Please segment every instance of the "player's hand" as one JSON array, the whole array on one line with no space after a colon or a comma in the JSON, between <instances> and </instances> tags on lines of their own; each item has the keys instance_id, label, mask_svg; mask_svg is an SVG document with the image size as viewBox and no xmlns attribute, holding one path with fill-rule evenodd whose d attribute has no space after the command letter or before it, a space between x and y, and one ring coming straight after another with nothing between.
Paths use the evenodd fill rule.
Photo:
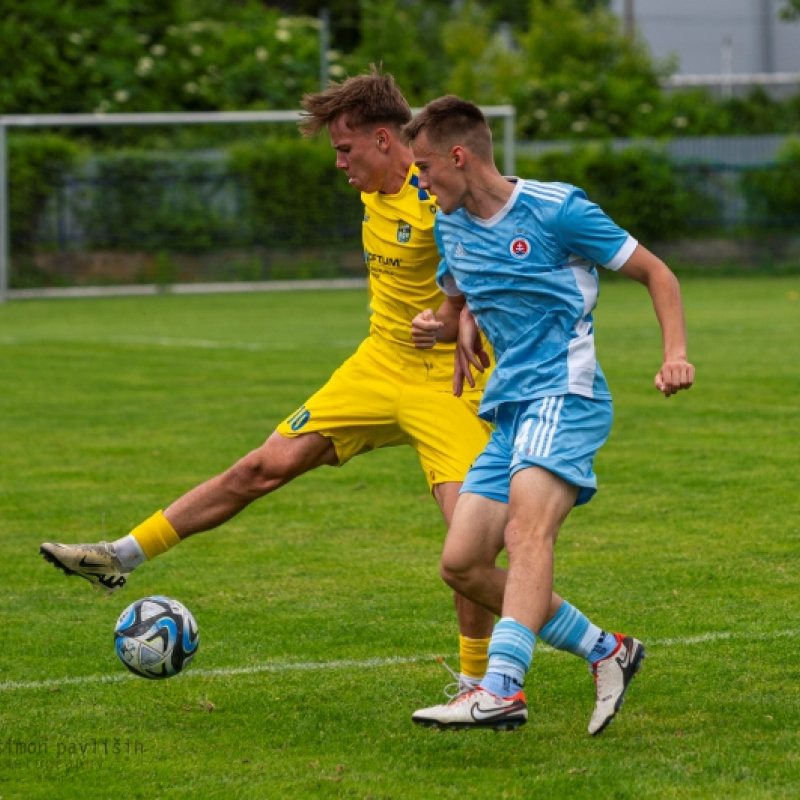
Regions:
<instances>
[{"instance_id":1,"label":"player's hand","mask_svg":"<svg viewBox=\"0 0 800 800\"><path fill-rule=\"evenodd\" d=\"M466 305L460 314L458 335L455 358L453 392L457 396L461 396L465 379L470 387L474 388L475 380L472 371L473 367L481 374L490 364L490 357L484 348L483 343L477 323Z\"/></svg>"},{"instance_id":2,"label":"player's hand","mask_svg":"<svg viewBox=\"0 0 800 800\"><path fill-rule=\"evenodd\" d=\"M654 379L655 386L667 398L681 390L690 388L694 383L695 367L685 359L666 360Z\"/></svg>"},{"instance_id":3,"label":"player's hand","mask_svg":"<svg viewBox=\"0 0 800 800\"><path fill-rule=\"evenodd\" d=\"M444 323L437 320L434 312L430 309L426 309L413 318L411 336L415 346L420 349L429 349L435 346L437 342L437 333L443 327Z\"/></svg>"}]
</instances>

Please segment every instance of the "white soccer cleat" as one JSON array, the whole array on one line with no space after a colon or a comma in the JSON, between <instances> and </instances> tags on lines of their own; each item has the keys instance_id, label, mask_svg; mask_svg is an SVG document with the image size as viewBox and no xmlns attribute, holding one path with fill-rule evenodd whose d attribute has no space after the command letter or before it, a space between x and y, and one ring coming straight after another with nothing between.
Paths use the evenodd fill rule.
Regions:
<instances>
[{"instance_id":1,"label":"white soccer cleat","mask_svg":"<svg viewBox=\"0 0 800 800\"><path fill-rule=\"evenodd\" d=\"M596 696L596 705L588 727L588 731L592 736L602 732L612 720L623 704L626 691L631 681L640 669L642 661L646 656L643 644L635 638L616 633L617 645L613 652L589 668L595 678Z\"/></svg>"},{"instance_id":2,"label":"white soccer cleat","mask_svg":"<svg viewBox=\"0 0 800 800\"><path fill-rule=\"evenodd\" d=\"M89 581L93 587L108 596L125 585L128 573L123 570L111 544L101 542L97 544L82 544L70 545L55 543L45 543L40 546L39 551L43 558L68 575L77 575Z\"/></svg>"},{"instance_id":3,"label":"white soccer cleat","mask_svg":"<svg viewBox=\"0 0 800 800\"><path fill-rule=\"evenodd\" d=\"M485 728L497 730L514 730L527 722L528 714L525 694L521 691L508 698L501 698L479 687L457 696L451 702L416 711L412 716L412 722L427 727L443 729L458 729Z\"/></svg>"}]
</instances>

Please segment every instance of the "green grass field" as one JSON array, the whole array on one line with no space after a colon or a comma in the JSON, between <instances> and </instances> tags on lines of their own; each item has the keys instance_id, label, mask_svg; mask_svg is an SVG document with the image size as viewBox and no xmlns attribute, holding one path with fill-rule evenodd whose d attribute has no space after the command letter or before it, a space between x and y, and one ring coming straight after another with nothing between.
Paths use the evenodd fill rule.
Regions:
<instances>
[{"instance_id":1,"label":"green grass field","mask_svg":"<svg viewBox=\"0 0 800 800\"><path fill-rule=\"evenodd\" d=\"M771 798L800 796L800 414L800 278L685 280L684 286L696 387L666 401L651 386L661 358L658 329L644 289L623 281L604 282L597 319L599 354L615 395L616 419L612 437L597 459L600 493L568 519L557 547L556 588L599 624L642 637L649 655L618 719L600 738L586 735L594 691L585 663L538 647L527 685L531 721L516 733L440 733L411 726L411 711L439 700L447 677L433 656L443 654L456 666L456 629L450 594L436 572L444 528L411 450L402 448L362 456L340 470L322 469L260 501L217 532L197 536L136 572L122 593L103 599L77 578L68 579L37 557L39 542L111 540L260 443L278 422L317 388L366 333L366 300L362 291L13 302L0 307L0 798L361 798L403 800L414 798ZM199 653L189 671L169 681L150 682L128 675L113 653L113 623L127 603L153 592L175 596L194 612L202 633Z\"/></svg>"}]
</instances>

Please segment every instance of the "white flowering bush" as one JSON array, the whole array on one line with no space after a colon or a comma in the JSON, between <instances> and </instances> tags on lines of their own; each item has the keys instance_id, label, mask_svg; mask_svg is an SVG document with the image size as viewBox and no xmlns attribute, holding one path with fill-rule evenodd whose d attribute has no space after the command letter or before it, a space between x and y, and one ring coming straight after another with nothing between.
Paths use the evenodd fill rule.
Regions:
<instances>
[{"instance_id":1,"label":"white flowering bush","mask_svg":"<svg viewBox=\"0 0 800 800\"><path fill-rule=\"evenodd\" d=\"M181 0L140 0L134 7L122 0L110 0L96 7L63 8L51 0L31 0L0 19L0 113L84 113L295 108L302 93L315 90L319 84L319 26L316 17L288 17L255 1L225 4L224 15L194 20Z\"/></svg>"}]
</instances>

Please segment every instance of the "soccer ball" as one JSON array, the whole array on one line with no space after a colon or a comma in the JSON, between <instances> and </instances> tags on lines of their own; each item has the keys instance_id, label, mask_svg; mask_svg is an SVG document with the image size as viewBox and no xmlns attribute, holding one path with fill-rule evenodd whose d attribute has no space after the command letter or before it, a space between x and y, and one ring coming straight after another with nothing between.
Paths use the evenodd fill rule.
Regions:
<instances>
[{"instance_id":1,"label":"soccer ball","mask_svg":"<svg viewBox=\"0 0 800 800\"><path fill-rule=\"evenodd\" d=\"M196 622L190 611L177 600L157 595L143 598L133 603L122 612L115 626L115 646L117 654L124 665L135 674L148 679L163 679L178 674L190 663L198 649L199 635Z\"/></svg>"}]
</instances>

